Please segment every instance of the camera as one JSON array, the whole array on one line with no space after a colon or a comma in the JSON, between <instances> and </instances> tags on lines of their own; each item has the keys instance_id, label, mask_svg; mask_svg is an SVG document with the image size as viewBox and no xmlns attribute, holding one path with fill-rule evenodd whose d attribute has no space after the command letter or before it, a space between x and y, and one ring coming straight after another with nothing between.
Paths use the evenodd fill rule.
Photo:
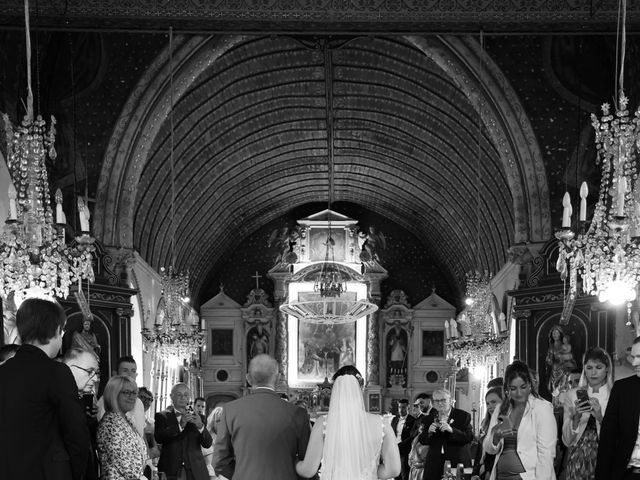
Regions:
<instances>
[{"instance_id":1,"label":"camera","mask_svg":"<svg viewBox=\"0 0 640 480\"><path fill-rule=\"evenodd\" d=\"M188 405L186 408L187 413L192 414L194 413L194 410L192 405Z\"/></svg>"}]
</instances>

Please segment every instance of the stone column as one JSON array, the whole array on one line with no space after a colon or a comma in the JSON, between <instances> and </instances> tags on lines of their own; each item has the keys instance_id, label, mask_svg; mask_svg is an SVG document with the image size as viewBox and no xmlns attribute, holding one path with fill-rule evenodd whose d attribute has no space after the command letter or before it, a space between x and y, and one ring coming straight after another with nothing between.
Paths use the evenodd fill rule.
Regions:
<instances>
[{"instance_id":1,"label":"stone column","mask_svg":"<svg viewBox=\"0 0 640 480\"><path fill-rule=\"evenodd\" d=\"M380 363L380 338L379 315L379 310L369 316L367 324L368 328L367 335L367 380L369 385L380 385L380 371L379 367ZM380 305L380 297L372 297L370 302Z\"/></svg>"}]
</instances>

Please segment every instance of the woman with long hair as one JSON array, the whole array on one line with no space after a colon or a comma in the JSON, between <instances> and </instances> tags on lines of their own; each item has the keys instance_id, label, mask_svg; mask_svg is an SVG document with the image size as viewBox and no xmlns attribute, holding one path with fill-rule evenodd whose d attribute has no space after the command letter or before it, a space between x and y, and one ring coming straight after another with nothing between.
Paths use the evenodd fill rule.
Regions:
<instances>
[{"instance_id":1,"label":"woman with long hair","mask_svg":"<svg viewBox=\"0 0 640 480\"><path fill-rule=\"evenodd\" d=\"M138 388L134 381L123 375L118 375L111 378L107 384L103 393L105 413L98 426L97 439L98 449L101 466L101 480L128 480L147 479L143 475L147 450L144 441L131 421L127 418L126 413L132 411L135 406L138 394Z\"/></svg>"},{"instance_id":2,"label":"woman with long hair","mask_svg":"<svg viewBox=\"0 0 640 480\"><path fill-rule=\"evenodd\" d=\"M339 369L333 376L334 380L328 414L324 417L318 418L312 431L304 460L297 462L296 467L297 474L308 479L315 474L322 462L321 479L326 480L371 480L392 478L400 474L401 466L396 437L390 426L384 423L381 415L366 413L362 391L363 379L360 373L355 367L348 365Z\"/></svg>"},{"instance_id":3,"label":"woman with long hair","mask_svg":"<svg viewBox=\"0 0 640 480\"><path fill-rule=\"evenodd\" d=\"M222 415L223 407L218 404L210 413L207 419L206 427L211 435L213 441L211 447L207 448L202 448L202 451L209 474L210 480L213 480L217 478L215 474L213 463L212 464L215 443L217 435L218 424Z\"/></svg>"},{"instance_id":4,"label":"woman with long hair","mask_svg":"<svg viewBox=\"0 0 640 480\"><path fill-rule=\"evenodd\" d=\"M493 387L488 390L485 395L486 413L480 428L480 434L479 443L474 463L472 475L482 480L489 479L494 463L495 455L487 453L483 447L484 440L489 430L490 421L495 410L503 401L503 387Z\"/></svg>"},{"instance_id":5,"label":"woman with long hair","mask_svg":"<svg viewBox=\"0 0 640 480\"><path fill-rule=\"evenodd\" d=\"M492 415L488 433L483 443L484 448L487 453L496 455L491 480L555 480L553 462L557 438L557 427L551 403L539 397L536 386L526 362L515 361L506 368L504 379L504 387L505 399Z\"/></svg>"},{"instance_id":6,"label":"woman with long hair","mask_svg":"<svg viewBox=\"0 0 640 480\"><path fill-rule=\"evenodd\" d=\"M611 359L608 353L600 347L595 347L588 350L584 355L582 376L578 387L567 391L565 395L564 414L562 433L563 443L569 448L565 472L565 480L592 480L595 476L596 457L595 453L598 449L600 428L608 401L613 382L612 376Z\"/></svg>"}]
</instances>

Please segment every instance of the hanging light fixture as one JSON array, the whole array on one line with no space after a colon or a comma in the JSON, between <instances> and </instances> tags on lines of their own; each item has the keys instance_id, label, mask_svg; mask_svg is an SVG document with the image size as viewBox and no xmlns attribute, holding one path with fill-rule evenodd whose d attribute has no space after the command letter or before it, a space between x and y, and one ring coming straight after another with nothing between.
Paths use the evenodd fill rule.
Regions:
<instances>
[{"instance_id":1,"label":"hanging light fixture","mask_svg":"<svg viewBox=\"0 0 640 480\"><path fill-rule=\"evenodd\" d=\"M198 317L188 304L189 300L189 273L180 273L175 268L175 180L174 157L174 121L173 55L173 31L170 27L169 36L170 103L170 153L169 157L170 163L171 187L170 253L171 263L168 268L160 267L162 291L160 305L156 314L156 320L153 330L146 328L142 329L143 343L147 351L155 351L160 357L167 358L189 359L205 344L205 335L200 326L200 321Z\"/></svg>"},{"instance_id":2,"label":"hanging light fixture","mask_svg":"<svg viewBox=\"0 0 640 480\"><path fill-rule=\"evenodd\" d=\"M624 93L624 68L626 44L626 0L620 0L619 5L621 32L619 30L617 41L620 45L620 69L616 84L616 104L612 113L609 103L602 104L602 118L592 114L592 124L595 130L596 162L601 166L601 182L594 213L590 226L586 229L586 200L588 193L586 182L582 184L580 191L581 200L578 221L578 236L571 229L572 206L570 196L566 192L563 200L563 211L562 228L555 234L559 241L559 254L557 267L563 279L569 278L569 294L574 300L577 293L578 275L582 278L582 291L588 295L597 295L601 302L608 301L615 305L628 304L636 299L640 272L640 186L637 181L640 139L640 108L631 116L628 110L628 99Z\"/></svg>"},{"instance_id":3,"label":"hanging light fixture","mask_svg":"<svg viewBox=\"0 0 640 480\"><path fill-rule=\"evenodd\" d=\"M466 307L456 319L445 322L447 357L462 367L477 367L496 363L505 351L507 337L505 317L500 311L491 289L491 274L486 271L482 273L477 270L466 273L466 294L465 303ZM478 121L476 171L477 178L476 195L476 237L475 241L476 255L476 266L480 265L479 251L480 245L480 224L481 146L482 121L481 112L481 105L479 100L478 107ZM482 31L480 37L480 72L483 72L484 44L484 39Z\"/></svg>"},{"instance_id":4,"label":"hanging light fixture","mask_svg":"<svg viewBox=\"0 0 640 480\"><path fill-rule=\"evenodd\" d=\"M282 312L308 322L322 324L341 324L354 322L376 311L379 307L365 299L357 300L343 296L347 289L347 282L355 276L347 267L335 262L334 253L335 242L332 236L331 216L334 191L334 153L333 130L333 98L332 81L333 77L332 68L331 52L327 40L323 44L326 83L325 88L327 108L326 114L328 154L328 234L325 244L326 248L324 261L314 281L314 292L318 294L318 298L302 301L291 301L279 306Z\"/></svg>"},{"instance_id":5,"label":"hanging light fixture","mask_svg":"<svg viewBox=\"0 0 640 480\"><path fill-rule=\"evenodd\" d=\"M46 163L48 158L52 163L58 157L55 148L55 120L52 116L49 130L40 115L34 118L33 99L31 84L31 49L28 0L25 0L25 15L27 82L28 90L25 115L21 124L14 128L7 115L3 114L5 125L7 145L7 165L11 179L8 195L9 199L9 214L4 230L0 236L0 294L4 298L14 295L17 306L25 297L36 296L67 298L71 285L84 279L93 282L94 276L92 265L93 240L89 231L89 211L82 198L78 198L81 231L71 244L67 244L65 236L66 220L62 207L62 194L60 188L55 193L56 215L54 219L50 195Z\"/></svg>"}]
</instances>

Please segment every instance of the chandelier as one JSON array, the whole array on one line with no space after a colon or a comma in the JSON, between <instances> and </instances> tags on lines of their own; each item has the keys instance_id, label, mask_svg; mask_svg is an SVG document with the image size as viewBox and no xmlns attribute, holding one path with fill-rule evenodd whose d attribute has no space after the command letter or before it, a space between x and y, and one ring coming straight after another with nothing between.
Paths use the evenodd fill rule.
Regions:
<instances>
[{"instance_id":1,"label":"chandelier","mask_svg":"<svg viewBox=\"0 0 640 480\"><path fill-rule=\"evenodd\" d=\"M622 13L621 60L617 100L612 113L609 104L602 104L602 116L599 120L596 115L592 114L592 124L595 130L596 160L601 169L601 182L594 213L590 226L586 230L586 200L588 193L586 183L582 184L580 191L581 198L577 236L571 229L572 209L570 195L566 192L563 201L563 212L562 229L555 234L559 242L559 254L556 266L563 280L569 278L569 301L574 301L577 293L578 275L582 278L582 291L588 295L596 295L601 302L607 301L617 305L631 302L636 299L638 283L640 279L640 186L637 181L640 138L640 108L631 116L628 109L628 100L623 91L626 21L626 0L622 0L620 4Z\"/></svg>"},{"instance_id":2,"label":"chandelier","mask_svg":"<svg viewBox=\"0 0 640 480\"><path fill-rule=\"evenodd\" d=\"M176 357L180 359L188 359L202 348L205 342L205 333L201 330L198 315L189 307L189 273L180 273L174 268L175 260L174 252L175 242L175 182L174 159L174 131L173 112L174 108L173 89L173 33L170 27L169 36L170 103L170 148L171 196L171 240L170 247L171 263L168 269L161 266L160 272L162 289L160 306L156 314L156 319L153 330L146 328L142 330L143 343L147 351L154 351L161 357L165 358Z\"/></svg>"},{"instance_id":3,"label":"chandelier","mask_svg":"<svg viewBox=\"0 0 640 480\"><path fill-rule=\"evenodd\" d=\"M475 270L466 273L466 308L458 315L457 320L453 319L445 322L445 330L447 354L448 359L459 364L461 368L493 364L500 360L506 348L508 335L504 314L500 310L490 287L491 275L488 271L482 272ZM478 123L476 169L477 178L476 195L476 205L478 210L476 214L476 265L480 264L479 255L480 235L480 190L481 180L480 176L482 120L481 115L481 104L478 103ZM484 46L484 39L481 31L480 40L481 69L483 68Z\"/></svg>"},{"instance_id":4,"label":"chandelier","mask_svg":"<svg viewBox=\"0 0 640 480\"><path fill-rule=\"evenodd\" d=\"M279 306L282 312L308 322L320 324L341 324L354 322L376 311L378 307L374 304L363 299L359 300L345 296L347 281L353 274L347 267L335 262L334 253L335 242L332 236L331 217L331 208L334 194L333 127L333 113L332 70L331 51L327 42L323 42L323 46L326 84L325 82L327 105L326 115L328 154L327 158L328 168L328 210L329 214L328 231L326 242L325 258L314 281L315 298L306 299L301 301L291 301Z\"/></svg>"},{"instance_id":5,"label":"chandelier","mask_svg":"<svg viewBox=\"0 0 640 480\"><path fill-rule=\"evenodd\" d=\"M94 278L92 263L93 239L89 234L89 211L81 197L77 198L82 232L68 245L65 238L66 218L62 208L62 194L59 188L55 194L56 210L55 223L51 202L46 163L48 158L52 163L58 157L55 148L55 120L52 116L48 131L45 122L40 115L34 118L31 84L31 49L29 27L29 4L25 1L25 21L27 56L27 78L28 82L27 111L21 124L14 128L7 115L3 114L7 145L7 164L11 179L9 190L9 215L0 237L0 294L4 299L13 294L18 302L29 296L38 296L67 298L71 285L85 279L92 282Z\"/></svg>"}]
</instances>

